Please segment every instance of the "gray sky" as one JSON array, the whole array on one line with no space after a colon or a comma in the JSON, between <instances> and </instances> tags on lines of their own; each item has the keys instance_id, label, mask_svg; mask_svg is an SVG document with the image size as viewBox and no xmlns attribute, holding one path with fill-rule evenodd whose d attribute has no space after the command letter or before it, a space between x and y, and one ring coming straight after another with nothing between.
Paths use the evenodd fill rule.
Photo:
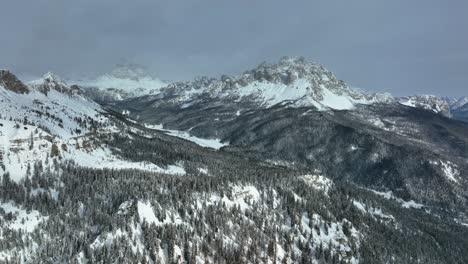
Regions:
<instances>
[{"instance_id":1,"label":"gray sky","mask_svg":"<svg viewBox=\"0 0 468 264\"><path fill-rule=\"evenodd\" d=\"M254 67L263 61L275 62L283 55L302 56L322 64L351 85L371 91L388 91L395 95L415 94L419 93L456 96L468 95L468 0L316 0L300 1L245 0L228 1L224 0L174 0L168 1L146 0L86 0L74 1L52 0L16 0L3 2L0 9L0 68L9 68L23 76L36 76L50 70L69 77L83 74L94 75L111 70L115 64L124 60L145 65L156 75L163 79L189 79L198 75L218 76L223 73L235 74Z\"/></svg>"}]
</instances>

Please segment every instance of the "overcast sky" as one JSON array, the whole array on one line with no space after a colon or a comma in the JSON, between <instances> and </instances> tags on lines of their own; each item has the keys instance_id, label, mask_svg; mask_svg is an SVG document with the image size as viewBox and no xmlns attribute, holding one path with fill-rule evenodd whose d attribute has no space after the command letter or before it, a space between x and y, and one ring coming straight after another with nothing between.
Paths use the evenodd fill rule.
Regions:
<instances>
[{"instance_id":1,"label":"overcast sky","mask_svg":"<svg viewBox=\"0 0 468 264\"><path fill-rule=\"evenodd\" d=\"M146 65L153 73L163 79L189 79L198 75L218 76L223 73L236 74L252 68L263 61L274 62L284 55L302 56L322 64L351 85L371 91L388 91L395 95L418 94L430 94L455 96L468 95L468 0L316 0L300 1L244 0L186 0L182 1L132 0L83 0L75 1L53 0L16 0L2 2L0 9L0 68L8 68L23 76L36 76L50 70L64 76L93 75L111 70L115 64L124 61Z\"/></svg>"}]
</instances>

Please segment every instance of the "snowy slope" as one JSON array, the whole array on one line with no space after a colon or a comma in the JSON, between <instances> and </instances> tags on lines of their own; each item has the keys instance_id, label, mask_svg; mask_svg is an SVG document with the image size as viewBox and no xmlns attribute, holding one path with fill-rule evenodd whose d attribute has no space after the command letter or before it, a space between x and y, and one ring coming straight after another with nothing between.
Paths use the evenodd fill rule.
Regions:
<instances>
[{"instance_id":1,"label":"snowy slope","mask_svg":"<svg viewBox=\"0 0 468 264\"><path fill-rule=\"evenodd\" d=\"M218 149L228 145L227 143L223 143L220 139L210 139L200 138L189 134L189 132L183 131L174 130L166 129L163 128L163 125L153 125L145 124L145 127L161 131L169 135L187 140L192 142L200 146L209 148Z\"/></svg>"},{"instance_id":2,"label":"snowy slope","mask_svg":"<svg viewBox=\"0 0 468 264\"><path fill-rule=\"evenodd\" d=\"M174 165L163 169L153 163L129 162L113 154L111 150L101 145L96 135L104 135L119 132L116 126L102 113L106 112L97 104L82 95L79 89L71 88L55 74L48 73L42 78L29 83L29 93L20 93L0 85L0 173L9 172L11 179L18 182L28 173L32 173L35 162L39 162L44 165L51 164L54 159L66 160L71 159L81 166L97 168L126 168L148 170L158 172L177 174L185 174L184 169Z\"/></svg>"}]
</instances>

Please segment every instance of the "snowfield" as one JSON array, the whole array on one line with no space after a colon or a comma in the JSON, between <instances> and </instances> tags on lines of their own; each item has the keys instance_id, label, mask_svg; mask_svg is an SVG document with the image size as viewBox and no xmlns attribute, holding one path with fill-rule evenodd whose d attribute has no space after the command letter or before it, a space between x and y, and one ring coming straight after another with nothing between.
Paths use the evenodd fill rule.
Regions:
<instances>
[{"instance_id":1,"label":"snowfield","mask_svg":"<svg viewBox=\"0 0 468 264\"><path fill-rule=\"evenodd\" d=\"M228 143L224 143L219 139L206 139L197 137L189 134L189 132L183 131L174 130L166 129L163 128L163 125L153 125L145 124L146 128L158 130L163 132L169 135L187 140L192 142L200 146L215 149L217 150L225 146L226 146L230 145Z\"/></svg>"}]
</instances>

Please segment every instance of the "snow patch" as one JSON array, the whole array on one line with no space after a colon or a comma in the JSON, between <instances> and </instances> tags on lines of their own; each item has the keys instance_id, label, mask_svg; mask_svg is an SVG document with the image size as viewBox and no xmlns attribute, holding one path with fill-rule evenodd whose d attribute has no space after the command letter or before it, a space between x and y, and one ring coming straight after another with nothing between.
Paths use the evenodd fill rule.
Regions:
<instances>
[{"instance_id":1,"label":"snow patch","mask_svg":"<svg viewBox=\"0 0 468 264\"><path fill-rule=\"evenodd\" d=\"M210 148L217 149L217 150L225 146L229 145L229 144L221 142L221 140L219 139L206 139L197 137L189 134L188 132L184 131L173 130L165 129L164 130L163 125L151 125L145 124L145 127L152 129L159 130L167 134L172 136L181 138L192 142L200 146Z\"/></svg>"},{"instance_id":2,"label":"snow patch","mask_svg":"<svg viewBox=\"0 0 468 264\"><path fill-rule=\"evenodd\" d=\"M394 196L392 191L385 192L381 192L370 189L369 190L382 197L388 200L393 200L399 203L400 203L403 208L411 208L420 209L424 207L426 207L422 204L417 203L413 200L407 201L405 201L402 199Z\"/></svg>"},{"instance_id":3,"label":"snow patch","mask_svg":"<svg viewBox=\"0 0 468 264\"><path fill-rule=\"evenodd\" d=\"M7 220L4 216L0 215L3 223L9 228L16 230L22 230L26 232L32 232L41 222L46 221L48 217L43 216L36 210L27 211L17 206L12 202L8 202L4 203L0 203L0 207L6 214L10 214L13 216L12 220Z\"/></svg>"},{"instance_id":4,"label":"snow patch","mask_svg":"<svg viewBox=\"0 0 468 264\"><path fill-rule=\"evenodd\" d=\"M306 184L315 189L328 193L329 191L333 185L333 181L321 175L317 174L309 174L307 175L300 176L300 177Z\"/></svg>"}]
</instances>

